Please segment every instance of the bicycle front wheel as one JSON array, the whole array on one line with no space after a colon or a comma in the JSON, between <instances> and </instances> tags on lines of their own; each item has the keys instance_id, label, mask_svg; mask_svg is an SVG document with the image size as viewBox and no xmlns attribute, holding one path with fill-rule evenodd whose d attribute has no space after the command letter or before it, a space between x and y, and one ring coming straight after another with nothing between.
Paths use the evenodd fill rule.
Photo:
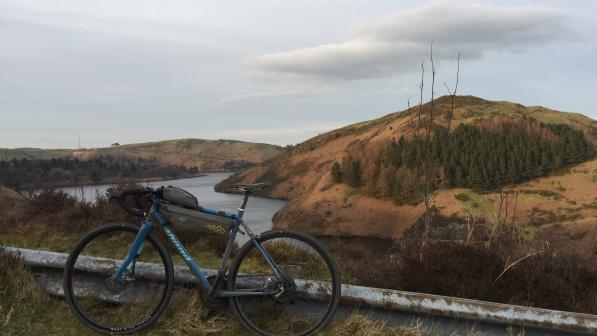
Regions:
<instances>
[{"instance_id":1,"label":"bicycle front wheel","mask_svg":"<svg viewBox=\"0 0 597 336\"><path fill-rule=\"evenodd\" d=\"M147 236L136 262L130 264L120 283L115 283L113 277L126 257L140 228L125 224L111 224L95 229L81 239L70 254L65 265L64 278L65 299L78 319L88 327L98 332L109 334L127 334L146 328L157 320L166 307L172 294L174 276L172 262L170 257L161 243L151 233Z\"/></svg>"},{"instance_id":2,"label":"bicycle front wheel","mask_svg":"<svg viewBox=\"0 0 597 336\"><path fill-rule=\"evenodd\" d=\"M272 258L282 274L277 276L254 242L250 241L241 248L231 266L228 286L229 290L264 290L273 294L269 295L238 296L230 299L231 306L237 318L244 327L260 335L275 335L296 336L311 335L323 329L331 320L337 308L341 289L340 276L334 261L320 244L311 237L297 232L283 231L272 231L261 235L257 240Z\"/></svg>"}]
</instances>

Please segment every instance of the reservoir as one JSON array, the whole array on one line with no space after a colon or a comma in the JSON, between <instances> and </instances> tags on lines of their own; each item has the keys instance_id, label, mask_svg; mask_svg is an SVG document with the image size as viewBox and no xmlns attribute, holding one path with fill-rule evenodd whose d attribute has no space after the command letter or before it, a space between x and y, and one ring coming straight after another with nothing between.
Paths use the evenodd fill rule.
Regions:
<instances>
[{"instance_id":1,"label":"reservoir","mask_svg":"<svg viewBox=\"0 0 597 336\"><path fill-rule=\"evenodd\" d=\"M222 173L208 173L204 176L172 180L157 181L142 183L155 188L163 186L174 186L185 190L197 197L201 206L230 212L236 212L242 201L242 195L234 194L218 193L214 191L214 186L219 182L227 178L231 173L226 172ZM272 229L272 217L278 210L286 204L286 201L257 197L251 197L248 202L245 213L243 218L246 224L257 234ZM98 194L104 194L106 190L111 185L88 185L83 187L83 196L80 187L65 187L57 189L63 191L78 198L93 202ZM248 240L246 235L242 235L239 233L236 239L239 245Z\"/></svg>"}]
</instances>

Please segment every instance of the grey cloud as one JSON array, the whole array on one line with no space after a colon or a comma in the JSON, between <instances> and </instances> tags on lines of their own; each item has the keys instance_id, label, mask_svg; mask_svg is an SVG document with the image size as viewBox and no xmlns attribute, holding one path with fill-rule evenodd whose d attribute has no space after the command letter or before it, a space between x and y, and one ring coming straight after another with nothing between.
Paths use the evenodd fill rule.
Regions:
<instances>
[{"instance_id":1,"label":"grey cloud","mask_svg":"<svg viewBox=\"0 0 597 336\"><path fill-rule=\"evenodd\" d=\"M249 100L255 100L276 98L289 97L303 97L320 95L331 91L331 89L324 87L314 87L310 88L299 88L277 89L266 91L259 91L233 95L218 99L213 105L221 105L229 103L234 103Z\"/></svg>"},{"instance_id":2,"label":"grey cloud","mask_svg":"<svg viewBox=\"0 0 597 336\"><path fill-rule=\"evenodd\" d=\"M397 73L418 70L416 64L428 54L430 40L434 40L437 45L433 55L439 60L454 59L458 52L462 52L464 58L472 59L481 57L487 52L504 50L515 51L522 51L554 41L575 39L579 36L572 26L572 18L565 12L557 9L545 7L499 7L487 5L447 2L437 2L427 5L365 22L355 28L350 39L344 42L256 56L249 60L252 73L267 75L284 73L293 76L326 78L348 80L388 77Z\"/></svg>"},{"instance_id":3,"label":"grey cloud","mask_svg":"<svg viewBox=\"0 0 597 336\"><path fill-rule=\"evenodd\" d=\"M227 130L216 132L209 134L209 137L216 139L224 138L227 139L245 139L249 141L264 142L280 145L284 145L296 143L306 140L312 137L329 131L344 126L342 123L320 123L318 124L314 124L300 125L292 127L268 128L258 128L231 130Z\"/></svg>"}]
</instances>

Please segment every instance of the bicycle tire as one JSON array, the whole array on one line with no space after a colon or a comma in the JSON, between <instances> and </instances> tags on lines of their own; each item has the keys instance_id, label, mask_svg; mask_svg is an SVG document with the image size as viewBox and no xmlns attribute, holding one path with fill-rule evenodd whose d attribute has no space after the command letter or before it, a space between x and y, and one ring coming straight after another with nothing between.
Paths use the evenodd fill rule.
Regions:
<instances>
[{"instance_id":1,"label":"bicycle tire","mask_svg":"<svg viewBox=\"0 0 597 336\"><path fill-rule=\"evenodd\" d=\"M174 271L172 261L170 255L158 239L151 233L147 235L146 241L152 244L156 249L162 261L165 271L165 289L160 301L154 310L142 321L132 326L124 328L117 328L105 327L90 319L80 308L76 301L73 285L73 276L77 259L84 248L96 238L104 234L112 232L130 232L136 234L141 229L130 224L118 223L114 223L99 227L91 231L79 240L69 255L66 262L63 276L64 294L66 300L71 310L78 320L87 327L99 333L114 335L121 334L130 334L144 329L154 324L166 308L172 296L174 284Z\"/></svg>"},{"instance_id":2,"label":"bicycle tire","mask_svg":"<svg viewBox=\"0 0 597 336\"><path fill-rule=\"evenodd\" d=\"M323 247L312 237L298 232L274 230L262 234L256 240L262 244L270 240L278 238L285 238L298 240L308 245L316 251L321 256L331 273L331 287L332 291L330 303L324 317L315 325L299 334L291 334L294 336L301 336L312 335L324 329L331 321L337 309L341 292L341 283L339 271L333 259ZM267 336L278 336L281 334L271 333L263 330L248 319L242 310L242 306L239 301L247 297L233 297L229 299L230 305L237 320L247 329L258 335ZM249 241L241 248L232 263L229 274L228 290L234 290L236 287L236 282L240 267L243 261L256 246L253 242Z\"/></svg>"}]
</instances>

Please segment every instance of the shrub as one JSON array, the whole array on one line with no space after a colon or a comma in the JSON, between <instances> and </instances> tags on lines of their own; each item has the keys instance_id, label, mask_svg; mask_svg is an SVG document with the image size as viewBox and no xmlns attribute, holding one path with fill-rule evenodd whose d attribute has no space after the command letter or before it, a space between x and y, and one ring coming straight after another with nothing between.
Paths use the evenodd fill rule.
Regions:
<instances>
[{"instance_id":1,"label":"shrub","mask_svg":"<svg viewBox=\"0 0 597 336\"><path fill-rule=\"evenodd\" d=\"M454 196L455 198L456 199L463 202L467 202L467 201L471 200L468 194L464 193L459 193Z\"/></svg>"},{"instance_id":2,"label":"shrub","mask_svg":"<svg viewBox=\"0 0 597 336\"><path fill-rule=\"evenodd\" d=\"M515 230L500 230L496 234L490 246L485 241L469 245L459 241L439 240L428 240L425 244L419 239L400 240L393 249L381 250L363 249L355 244L348 244L332 246L331 250L342 266L343 276L360 285L435 294L569 311L597 314L597 254L585 254L569 248L546 249L537 242L523 242ZM504 271L507 266L524 257L521 261ZM531 247L535 253L527 257Z\"/></svg>"},{"instance_id":3,"label":"shrub","mask_svg":"<svg viewBox=\"0 0 597 336\"><path fill-rule=\"evenodd\" d=\"M334 163L332 166L331 172L333 181L336 183L338 183L342 182L342 169L339 163L338 162L334 162Z\"/></svg>"}]
</instances>

